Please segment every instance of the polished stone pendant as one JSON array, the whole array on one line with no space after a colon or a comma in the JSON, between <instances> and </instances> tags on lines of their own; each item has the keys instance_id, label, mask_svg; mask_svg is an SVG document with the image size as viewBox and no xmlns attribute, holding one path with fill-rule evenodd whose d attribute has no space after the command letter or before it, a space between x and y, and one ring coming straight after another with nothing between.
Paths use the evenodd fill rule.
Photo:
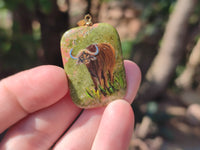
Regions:
<instances>
[{"instance_id":1,"label":"polished stone pendant","mask_svg":"<svg viewBox=\"0 0 200 150\"><path fill-rule=\"evenodd\" d=\"M70 93L71 97L73 101L78 107L85 108L91 108L103 106L116 99L119 99L124 97L126 90L126 80L124 66L122 57L122 53L120 40L117 32L115 28L110 25L106 23L102 23L92 24L90 15L86 15L84 19L79 22L79 27L72 28L64 33L61 40L61 52L65 71L67 75L69 83Z\"/></svg>"}]
</instances>

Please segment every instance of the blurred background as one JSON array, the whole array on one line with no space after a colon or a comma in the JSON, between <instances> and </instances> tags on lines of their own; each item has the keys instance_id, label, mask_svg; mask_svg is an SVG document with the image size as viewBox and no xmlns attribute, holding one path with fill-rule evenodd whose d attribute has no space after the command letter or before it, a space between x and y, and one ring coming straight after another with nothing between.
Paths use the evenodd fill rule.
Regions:
<instances>
[{"instance_id":1,"label":"blurred background","mask_svg":"<svg viewBox=\"0 0 200 150\"><path fill-rule=\"evenodd\" d=\"M142 73L142 82L137 96L132 106L135 113L135 132L132 137L129 150L200 150L200 38L200 1L196 0L27 0L0 0L0 79L20 71L40 65L47 64L62 66L60 51L60 38L65 31L75 26L77 22L83 18L85 14L90 13L93 17L93 22L105 22L114 26L119 33L121 39L124 58L134 61L140 66Z\"/></svg>"}]
</instances>

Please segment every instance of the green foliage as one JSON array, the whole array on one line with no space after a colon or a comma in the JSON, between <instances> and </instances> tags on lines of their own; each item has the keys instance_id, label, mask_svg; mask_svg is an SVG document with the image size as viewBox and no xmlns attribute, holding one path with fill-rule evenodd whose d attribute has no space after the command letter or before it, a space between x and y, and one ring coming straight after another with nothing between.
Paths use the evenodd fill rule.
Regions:
<instances>
[{"instance_id":1,"label":"green foliage","mask_svg":"<svg viewBox=\"0 0 200 150\"><path fill-rule=\"evenodd\" d=\"M31 63L36 63L36 52L34 47L37 46L32 42L34 41L31 35L26 35L20 36L18 33L15 38L13 36L11 40L7 39L3 39L5 40L0 42L2 42L2 47L0 47L1 55L0 54L0 59L3 63L3 64L2 68L7 70L18 69L22 70L28 68L33 64ZM23 43L21 42L22 40L23 42Z\"/></svg>"},{"instance_id":2,"label":"green foliage","mask_svg":"<svg viewBox=\"0 0 200 150\"><path fill-rule=\"evenodd\" d=\"M18 7L19 1L20 0L13 0L15 1L11 0L1 0L4 5L4 7L12 11L14 10Z\"/></svg>"},{"instance_id":3,"label":"green foliage","mask_svg":"<svg viewBox=\"0 0 200 150\"><path fill-rule=\"evenodd\" d=\"M164 28L165 25L168 19L169 15L172 11L175 3L177 1L173 0L168 0L170 1L162 0L154 0L152 1L148 1L149 5L147 3L145 6L144 12L142 14L142 18L147 24L146 29L147 35L148 33L152 34L156 29L157 28Z\"/></svg>"},{"instance_id":4,"label":"green foliage","mask_svg":"<svg viewBox=\"0 0 200 150\"><path fill-rule=\"evenodd\" d=\"M3 0L0 0L0 9L4 8L5 6L5 4Z\"/></svg>"},{"instance_id":5,"label":"green foliage","mask_svg":"<svg viewBox=\"0 0 200 150\"><path fill-rule=\"evenodd\" d=\"M176 68L176 77L180 76L183 72L185 69L185 65L178 65Z\"/></svg>"},{"instance_id":6,"label":"green foliage","mask_svg":"<svg viewBox=\"0 0 200 150\"><path fill-rule=\"evenodd\" d=\"M40 8L43 13L48 14L51 12L53 6L52 1L46 0L39 0L39 4Z\"/></svg>"},{"instance_id":7,"label":"green foliage","mask_svg":"<svg viewBox=\"0 0 200 150\"><path fill-rule=\"evenodd\" d=\"M53 7L52 1L46 0L13 0L15 1L11 0L0 0L0 8L3 7L4 7L12 11L16 10L21 5L25 6L29 11L33 12L36 8L36 7L40 9L43 13L47 14L51 12Z\"/></svg>"},{"instance_id":8,"label":"green foliage","mask_svg":"<svg viewBox=\"0 0 200 150\"><path fill-rule=\"evenodd\" d=\"M9 10L5 7L1 7L0 10L0 17L2 22L0 24L0 62L1 66L0 70L4 72L15 72L29 68L34 66L39 63L38 62L37 55L37 51L40 46L40 42L38 41L41 39L35 39L34 35L32 34L36 32L33 29L33 33L22 33L21 28L21 27L18 22L14 20L10 23L12 25L8 25L8 22L7 18L10 14L10 10ZM9 1L5 2L8 3ZM11 7L10 5L9 8Z\"/></svg>"},{"instance_id":9,"label":"green foliage","mask_svg":"<svg viewBox=\"0 0 200 150\"><path fill-rule=\"evenodd\" d=\"M200 2L198 2L193 14L191 16L189 20L189 24L194 25L199 23L199 19L200 9Z\"/></svg>"},{"instance_id":10,"label":"green foliage","mask_svg":"<svg viewBox=\"0 0 200 150\"><path fill-rule=\"evenodd\" d=\"M110 2L115 0L100 0L100 2Z\"/></svg>"},{"instance_id":11,"label":"green foliage","mask_svg":"<svg viewBox=\"0 0 200 150\"><path fill-rule=\"evenodd\" d=\"M122 41L121 46L122 46L123 56L124 59L131 59L130 56L132 49L133 41Z\"/></svg>"},{"instance_id":12,"label":"green foliage","mask_svg":"<svg viewBox=\"0 0 200 150\"><path fill-rule=\"evenodd\" d=\"M0 29L0 48L1 52L0 50L1 54L0 56L6 53L10 50L11 44L10 39L9 41L9 37L5 31L5 30Z\"/></svg>"},{"instance_id":13,"label":"green foliage","mask_svg":"<svg viewBox=\"0 0 200 150\"><path fill-rule=\"evenodd\" d=\"M132 50L128 50L124 52L125 59L126 58L130 58L130 55L133 59L135 54L139 54L145 51L149 51L149 53L154 54L157 50L161 42L162 38L161 39L163 33L170 14L173 10L176 0L168 0L170 1L162 0L147 0L149 1L143 0L137 0L135 1L142 9L140 17L143 23L143 27L141 29L138 33L136 37L132 42L126 41L125 40L125 44L123 43L122 42L123 51L127 43L131 46L132 43ZM141 68L139 63L143 64L143 60L142 59L137 62ZM149 57L150 57L154 55L150 55ZM147 55L149 54L145 54L145 56Z\"/></svg>"}]
</instances>

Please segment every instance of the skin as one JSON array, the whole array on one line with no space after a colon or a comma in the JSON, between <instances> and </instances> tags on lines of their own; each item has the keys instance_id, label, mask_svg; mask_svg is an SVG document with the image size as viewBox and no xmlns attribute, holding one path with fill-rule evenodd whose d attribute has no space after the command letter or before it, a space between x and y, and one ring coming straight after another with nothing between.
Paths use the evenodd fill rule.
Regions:
<instances>
[{"instance_id":1,"label":"skin","mask_svg":"<svg viewBox=\"0 0 200 150\"><path fill-rule=\"evenodd\" d=\"M129 142L133 131L134 121L134 114L130 104L133 100L138 90L141 79L140 71L136 64L129 61L125 61L125 65L127 80L127 93L123 100L116 100L112 102L106 107L82 110L73 104L69 92L66 75L63 69L55 66L42 66L27 70L4 79L0 83L0 131L1 133L7 129L9 130L0 144L0 150L20 150L24 149L35 150L48 149L53 146L52 149L59 150L69 149L70 150L86 150L90 149L95 150L109 150L113 149L118 150L123 150L128 149Z\"/></svg>"}]
</instances>

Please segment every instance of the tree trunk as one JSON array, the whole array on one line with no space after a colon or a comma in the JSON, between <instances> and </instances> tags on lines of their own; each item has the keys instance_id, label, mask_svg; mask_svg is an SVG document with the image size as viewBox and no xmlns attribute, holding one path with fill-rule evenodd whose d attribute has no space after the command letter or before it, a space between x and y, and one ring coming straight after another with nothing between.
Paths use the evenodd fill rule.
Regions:
<instances>
[{"instance_id":1,"label":"tree trunk","mask_svg":"<svg viewBox=\"0 0 200 150\"><path fill-rule=\"evenodd\" d=\"M155 58L145 78L146 81L142 84L140 92L140 98L145 100L150 99L152 99L160 95L166 88L171 79L174 74L175 70L181 59L183 54L184 54L186 43L185 41L187 33L188 27L188 21L191 14L194 9L197 0L178 0L174 9L174 11L171 15L165 31L161 46L158 53Z\"/></svg>"},{"instance_id":2,"label":"tree trunk","mask_svg":"<svg viewBox=\"0 0 200 150\"><path fill-rule=\"evenodd\" d=\"M60 39L62 35L69 27L69 17L68 12L63 13L63 12L60 11L56 3L56 0L51 0L53 8L49 14L46 14L41 11L39 7L36 7L36 15L41 25L41 34L42 44L46 61L47 64L51 64L55 65L62 66L62 61L60 51Z\"/></svg>"},{"instance_id":3,"label":"tree trunk","mask_svg":"<svg viewBox=\"0 0 200 150\"><path fill-rule=\"evenodd\" d=\"M32 26L33 16L32 14L23 3L19 3L17 8L15 9L13 13L13 17L14 21L15 21L19 24L20 30L21 33L26 34L32 34Z\"/></svg>"},{"instance_id":4,"label":"tree trunk","mask_svg":"<svg viewBox=\"0 0 200 150\"><path fill-rule=\"evenodd\" d=\"M101 4L100 5L100 0L87 0L88 6L87 5L86 13L88 13L92 15L93 19L92 18L93 21L91 22L95 23L98 22L98 17Z\"/></svg>"},{"instance_id":5,"label":"tree trunk","mask_svg":"<svg viewBox=\"0 0 200 150\"><path fill-rule=\"evenodd\" d=\"M185 89L190 89L192 86L193 78L195 74L197 66L200 64L200 39L199 39L196 45L192 51L189 58L188 63L187 62L186 68L182 74L176 79L176 82L177 86L178 86Z\"/></svg>"}]
</instances>

